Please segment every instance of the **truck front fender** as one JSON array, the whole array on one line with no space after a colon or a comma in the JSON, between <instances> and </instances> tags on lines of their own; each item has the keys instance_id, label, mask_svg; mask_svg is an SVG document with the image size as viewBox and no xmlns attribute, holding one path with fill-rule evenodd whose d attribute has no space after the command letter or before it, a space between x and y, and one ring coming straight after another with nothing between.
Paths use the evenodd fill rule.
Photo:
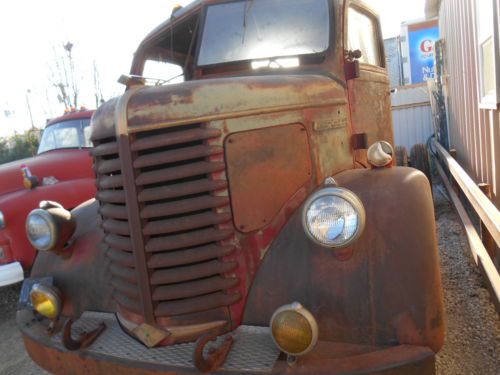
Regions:
<instances>
[{"instance_id":1,"label":"truck front fender","mask_svg":"<svg viewBox=\"0 0 500 375\"><path fill-rule=\"evenodd\" d=\"M100 218L98 214L99 203L94 199L90 199L71 211L76 221L77 228L67 249L60 253L50 252L39 252L32 270L31 277L42 277L49 276L53 277L55 286L61 291L63 302L63 309L62 314L66 316L78 316L85 311L115 311L114 302L112 298L111 277L107 269L109 265L109 260L105 254L106 250L102 243L103 232L100 228Z\"/></svg>"},{"instance_id":2,"label":"truck front fender","mask_svg":"<svg viewBox=\"0 0 500 375\"><path fill-rule=\"evenodd\" d=\"M318 321L320 340L360 344L383 345L409 344L429 347L436 352L441 348L444 338L443 305L432 196L428 180L421 172L411 168L385 168L369 170L349 170L334 176L339 186L353 191L362 201L366 211L366 227L360 238L347 249L341 251L352 255L346 259L339 257L339 251L317 245L306 237L302 223L302 207L297 211L281 232L263 259L248 297L244 318L244 324L268 325L270 317L279 306L297 301L311 311Z\"/></svg>"}]
</instances>

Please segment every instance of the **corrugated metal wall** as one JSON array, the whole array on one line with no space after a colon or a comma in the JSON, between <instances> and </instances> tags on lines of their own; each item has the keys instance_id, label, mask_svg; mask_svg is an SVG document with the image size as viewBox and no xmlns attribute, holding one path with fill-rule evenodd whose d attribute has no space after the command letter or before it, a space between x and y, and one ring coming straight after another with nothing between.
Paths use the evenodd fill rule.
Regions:
<instances>
[{"instance_id":1,"label":"corrugated metal wall","mask_svg":"<svg viewBox=\"0 0 500 375\"><path fill-rule=\"evenodd\" d=\"M432 122L432 114L427 86L426 84L398 87L391 97L394 132L394 140L396 146L405 146L409 154L412 146L419 143L425 144L430 136L434 133Z\"/></svg>"},{"instance_id":2,"label":"corrugated metal wall","mask_svg":"<svg viewBox=\"0 0 500 375\"><path fill-rule=\"evenodd\" d=\"M462 166L476 182L485 182L491 184L494 195L494 203L500 208L500 111L480 109L479 104L480 100L479 59L479 48L477 40L477 25L476 8L476 0L442 0L439 14L441 38L445 39L446 65L447 72L446 87L448 95L448 110L451 147L457 149L458 161Z\"/></svg>"}]
</instances>

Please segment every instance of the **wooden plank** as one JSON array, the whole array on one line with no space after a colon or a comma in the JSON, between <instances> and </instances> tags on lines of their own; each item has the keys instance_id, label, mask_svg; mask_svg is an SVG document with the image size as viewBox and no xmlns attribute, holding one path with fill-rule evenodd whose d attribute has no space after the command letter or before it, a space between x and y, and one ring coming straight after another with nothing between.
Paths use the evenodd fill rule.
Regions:
<instances>
[{"instance_id":1,"label":"wooden plank","mask_svg":"<svg viewBox=\"0 0 500 375\"><path fill-rule=\"evenodd\" d=\"M445 186L465 229L471 252L474 260L479 267L485 279L490 291L491 297L497 311L500 315L500 276L484 246L475 228L465 210L460 200L454 191L444 171L438 162L435 164Z\"/></svg>"},{"instance_id":2,"label":"wooden plank","mask_svg":"<svg viewBox=\"0 0 500 375\"><path fill-rule=\"evenodd\" d=\"M480 235L484 245L488 253L494 261L496 257L496 246L492 237L488 230L481 220L480 231ZM483 193L491 200L492 196L491 185L486 183L481 183L477 185Z\"/></svg>"},{"instance_id":3,"label":"wooden plank","mask_svg":"<svg viewBox=\"0 0 500 375\"><path fill-rule=\"evenodd\" d=\"M500 246L500 212L463 169L448 153L439 143L434 140L434 145L441 159L447 166L455 180L467 198L495 241L498 246Z\"/></svg>"}]
</instances>

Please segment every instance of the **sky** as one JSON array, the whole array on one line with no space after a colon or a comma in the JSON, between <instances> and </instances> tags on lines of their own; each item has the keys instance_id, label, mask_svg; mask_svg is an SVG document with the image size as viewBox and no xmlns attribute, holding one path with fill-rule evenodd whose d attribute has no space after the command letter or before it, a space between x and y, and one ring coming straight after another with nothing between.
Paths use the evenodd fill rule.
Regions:
<instances>
[{"instance_id":1,"label":"sky","mask_svg":"<svg viewBox=\"0 0 500 375\"><path fill-rule=\"evenodd\" d=\"M101 88L105 99L121 94L124 87L116 82L121 74L128 73L134 52L141 40L158 25L170 16L172 7L176 4L186 5L192 0L146 0L141 2L128 0L88 0L79 2L68 0L18 0L2 2L0 10L0 48L2 52L0 60L0 137L21 133L31 127L32 120L35 127L44 127L46 119L62 115L65 107L58 102L56 92L49 78L58 54L63 52L62 46L69 41L73 44L72 52L81 93L79 103L89 108L95 108L93 77L93 66L95 61L99 75ZM424 17L425 0L364 0L381 14L384 38L399 35L401 22Z\"/></svg>"}]
</instances>

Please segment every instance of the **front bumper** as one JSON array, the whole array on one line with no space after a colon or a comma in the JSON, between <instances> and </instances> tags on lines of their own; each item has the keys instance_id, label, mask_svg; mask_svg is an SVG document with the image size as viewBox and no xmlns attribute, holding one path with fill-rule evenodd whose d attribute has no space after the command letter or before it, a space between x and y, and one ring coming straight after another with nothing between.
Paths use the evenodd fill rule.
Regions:
<instances>
[{"instance_id":1,"label":"front bumper","mask_svg":"<svg viewBox=\"0 0 500 375\"><path fill-rule=\"evenodd\" d=\"M128 336L120 327L114 314L104 313L85 313L74 325L73 334L96 327L100 322L105 322L107 328L88 349L71 352L65 349L61 342L61 332L49 337L46 322L37 320L30 310L19 310L17 316L17 322L21 330L26 349L33 360L48 371L57 374L107 374L111 373L130 374L199 374L192 361L194 343L182 344L165 347L149 349ZM273 344L267 327L256 327L242 326L233 332L234 344L225 362L217 372L223 374L400 374L434 374L434 354L429 348L405 345L384 348L358 345L320 342L313 351L290 367Z\"/></svg>"},{"instance_id":2,"label":"front bumper","mask_svg":"<svg viewBox=\"0 0 500 375\"><path fill-rule=\"evenodd\" d=\"M1 287L17 283L24 279L24 272L22 267L19 262L14 262L4 265L0 265L0 287Z\"/></svg>"}]
</instances>

